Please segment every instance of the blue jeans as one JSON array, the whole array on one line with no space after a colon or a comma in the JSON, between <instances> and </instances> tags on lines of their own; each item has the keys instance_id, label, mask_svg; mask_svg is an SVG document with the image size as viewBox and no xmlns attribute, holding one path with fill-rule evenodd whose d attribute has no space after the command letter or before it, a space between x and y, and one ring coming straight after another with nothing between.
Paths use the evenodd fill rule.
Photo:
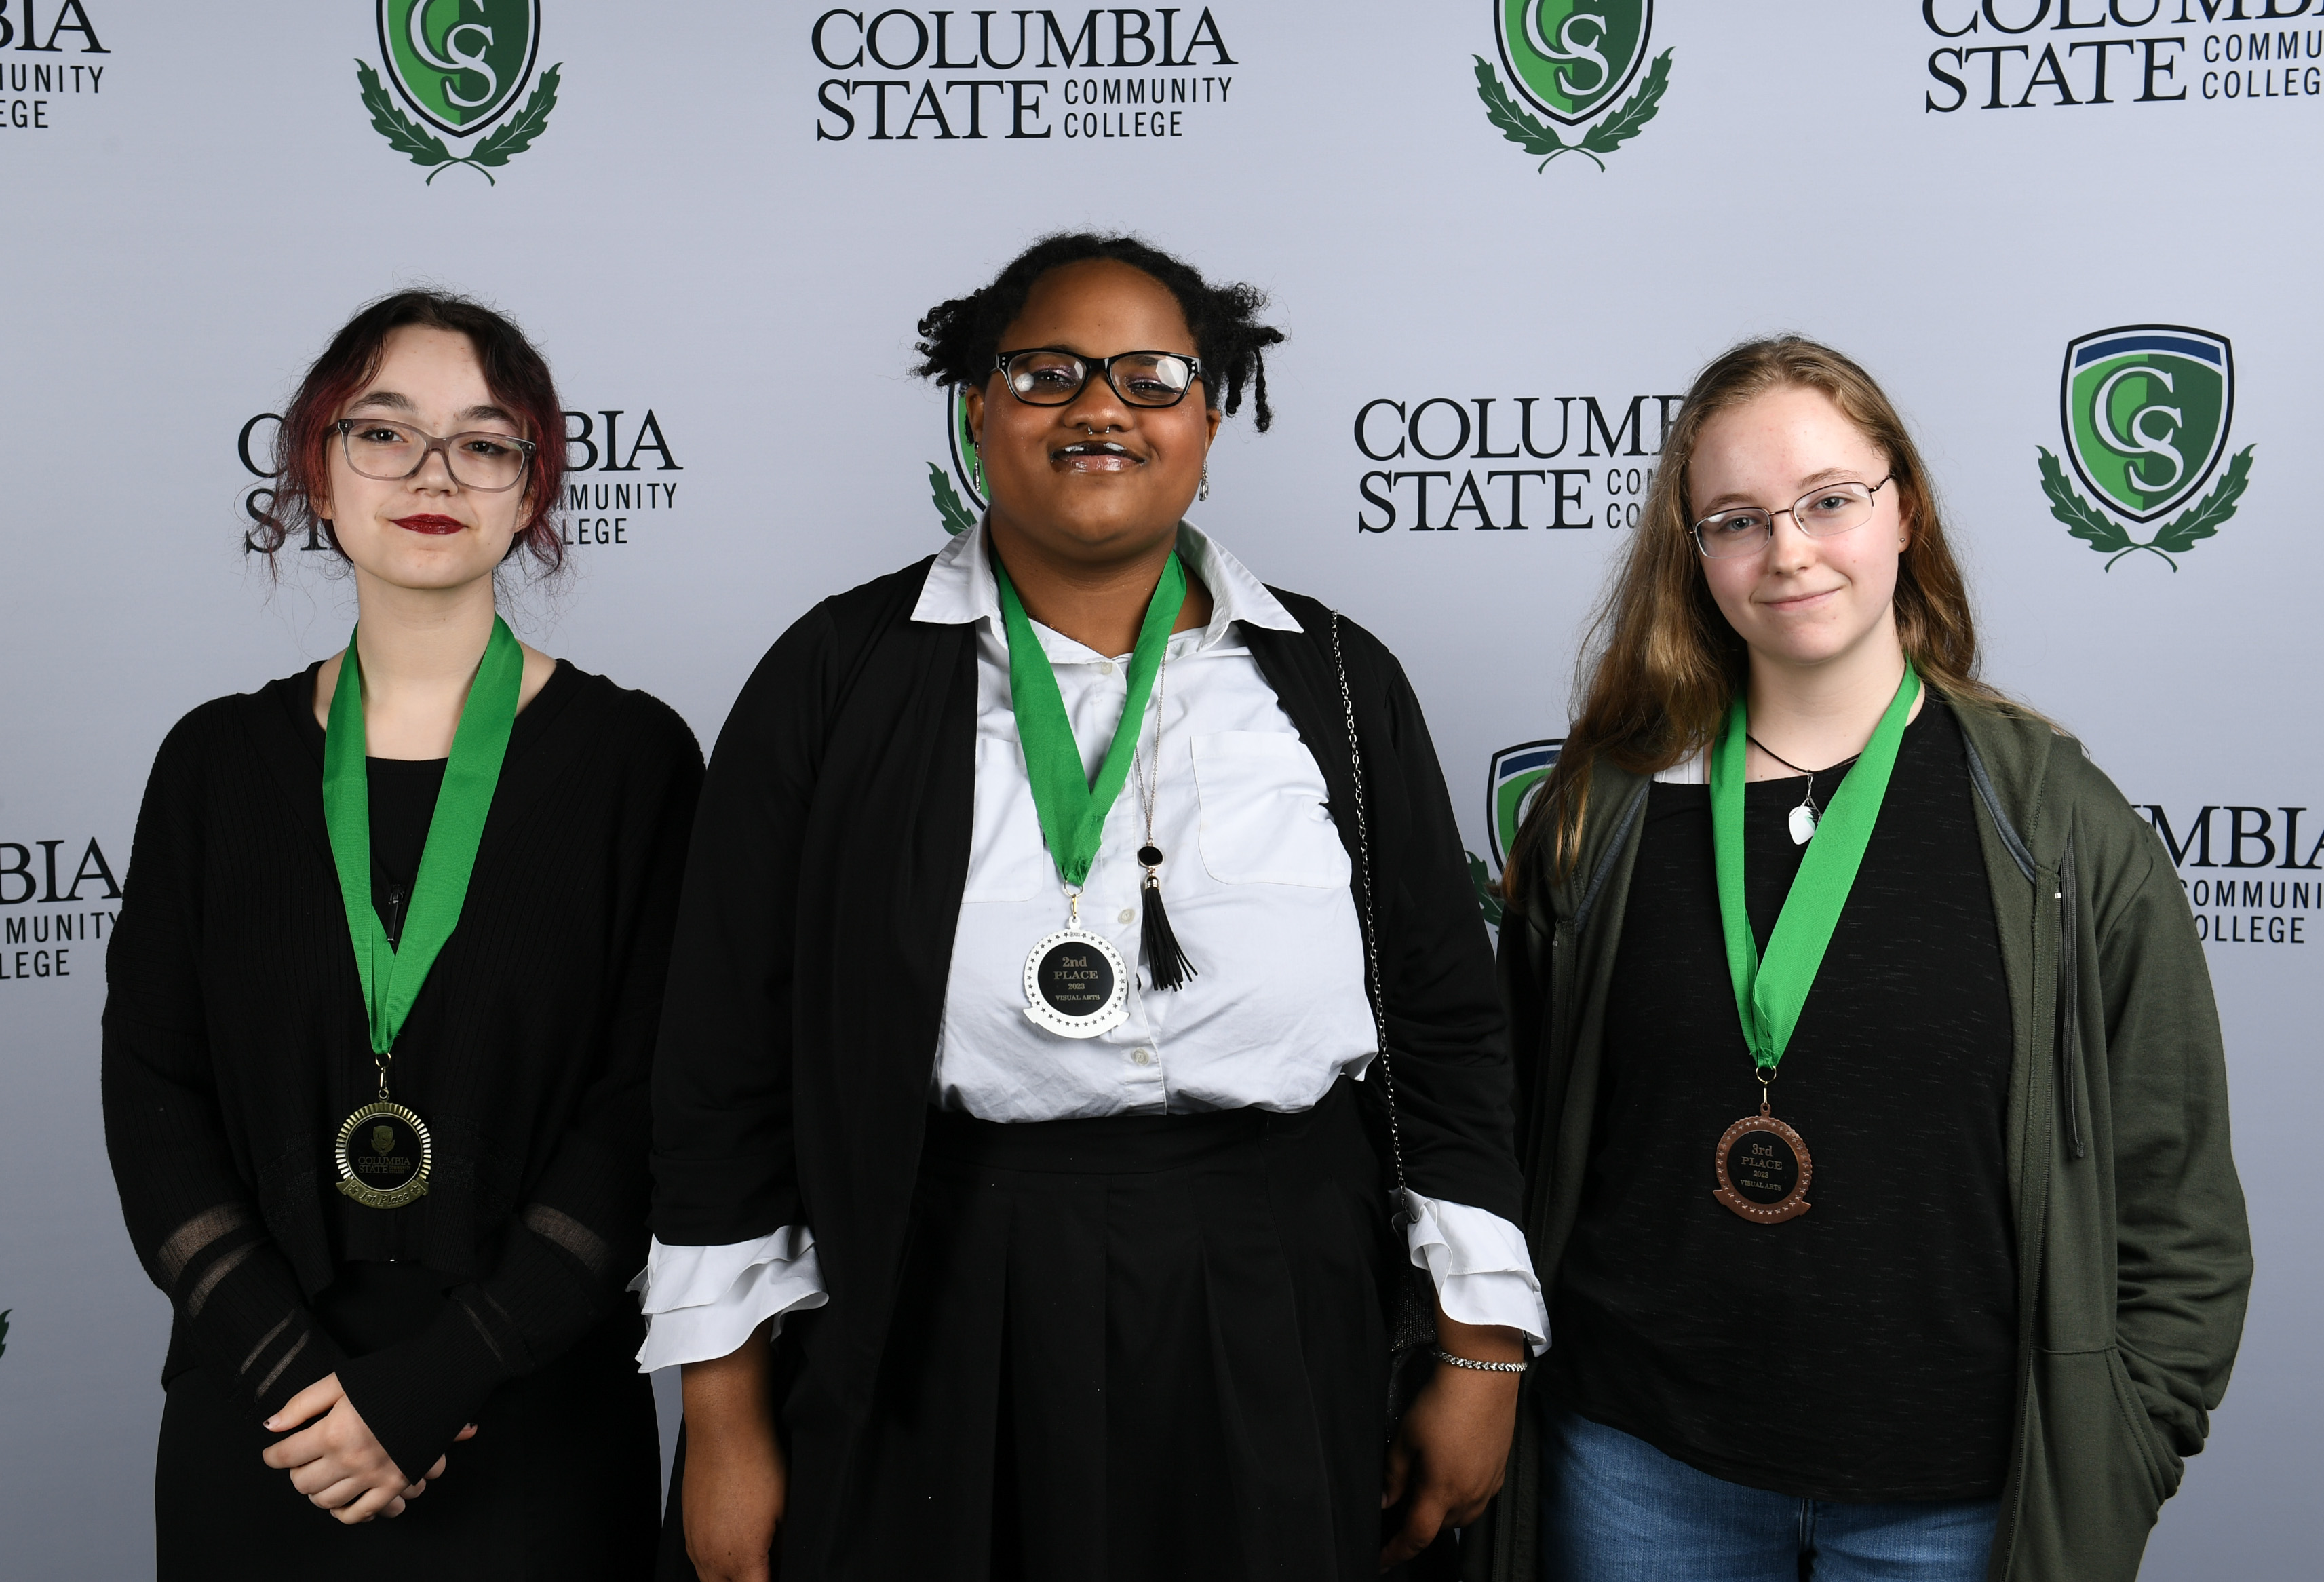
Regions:
<instances>
[{"instance_id":1,"label":"blue jeans","mask_svg":"<svg viewBox=\"0 0 2324 1582\"><path fill-rule=\"evenodd\" d=\"M1983 1582L1998 1511L1998 1499L1863 1504L1805 1499L1750 1488L1702 1472L1621 1431L1554 1408L1548 1413L1544 1504L1544 1582Z\"/></svg>"}]
</instances>

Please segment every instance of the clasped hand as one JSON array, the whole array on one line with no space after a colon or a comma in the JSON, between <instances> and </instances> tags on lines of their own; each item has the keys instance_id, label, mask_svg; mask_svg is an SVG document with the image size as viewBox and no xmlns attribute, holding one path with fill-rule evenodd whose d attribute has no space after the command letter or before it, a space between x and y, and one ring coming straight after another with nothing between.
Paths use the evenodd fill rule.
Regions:
<instances>
[{"instance_id":1,"label":"clasped hand","mask_svg":"<svg viewBox=\"0 0 2324 1582\"><path fill-rule=\"evenodd\" d=\"M1381 1550L1381 1570L1403 1563L1429 1547L1444 1527L1462 1528L1478 1520L1502 1485L1513 1431L1522 1374L1439 1365L1402 1418L1388 1451L1381 1503L1383 1510L1401 1510L1402 1519ZM1480 1360L1515 1361L1523 1355L1523 1343L1514 1329L1459 1324L1439 1313L1440 1341L1448 1352Z\"/></svg>"},{"instance_id":2,"label":"clasped hand","mask_svg":"<svg viewBox=\"0 0 2324 1582\"><path fill-rule=\"evenodd\" d=\"M262 1453L266 1466L289 1473L292 1487L345 1524L358 1524L383 1515L394 1518L446 1471L447 1458L441 1456L420 1479L408 1479L381 1446L333 1374L304 1388L263 1426L273 1433L297 1429ZM469 1423L456 1436L455 1443L473 1438L477 1428Z\"/></svg>"}]
</instances>

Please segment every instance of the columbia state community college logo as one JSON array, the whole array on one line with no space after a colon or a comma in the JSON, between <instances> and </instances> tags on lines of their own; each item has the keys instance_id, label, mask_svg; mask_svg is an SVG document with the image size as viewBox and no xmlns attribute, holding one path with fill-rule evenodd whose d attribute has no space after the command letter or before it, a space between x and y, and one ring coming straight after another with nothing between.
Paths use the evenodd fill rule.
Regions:
<instances>
[{"instance_id":1,"label":"columbia state community college logo","mask_svg":"<svg viewBox=\"0 0 2324 1582\"><path fill-rule=\"evenodd\" d=\"M964 387L954 386L947 392L945 424L953 475L949 477L941 463L928 464L932 500L946 534L956 535L977 524L987 505L981 467L967 418Z\"/></svg>"},{"instance_id":2,"label":"columbia state community college logo","mask_svg":"<svg viewBox=\"0 0 2324 1582\"><path fill-rule=\"evenodd\" d=\"M1604 159L1653 120L1667 86L1673 52L1667 49L1646 64L1653 19L1653 0L1491 0L1502 76L1482 55L1473 57L1477 88L1491 124L1528 154L1541 156L1537 173L1563 153L1581 153L1603 171ZM1569 142L1557 128L1582 131ZM1630 92L1644 66L1644 81Z\"/></svg>"},{"instance_id":3,"label":"columbia state community college logo","mask_svg":"<svg viewBox=\"0 0 2324 1582\"><path fill-rule=\"evenodd\" d=\"M2068 462L2097 503L2082 495L2052 451L2038 447L2042 485L2054 515L2076 537L2107 557L2107 569L2140 550L2151 552L2177 570L2176 560L2231 519L2249 478L2254 446L2236 453L2202 499L2181 510L2211 476L2227 448L2233 413L2235 382L2232 347L2226 337L2182 326L2151 324L2121 327L2083 336L2068 344L2061 378L2061 437Z\"/></svg>"},{"instance_id":4,"label":"columbia state community college logo","mask_svg":"<svg viewBox=\"0 0 2324 1582\"><path fill-rule=\"evenodd\" d=\"M545 128L557 100L562 63L533 76L540 38L540 0L375 0L380 50L394 97L369 62L356 62L362 100L374 125L395 152L430 170L428 183L455 166L468 166L496 185L492 171L529 148ZM521 110L509 114L530 82ZM457 153L445 138L468 144ZM413 114L408 116L396 105L397 97Z\"/></svg>"},{"instance_id":5,"label":"columbia state community college logo","mask_svg":"<svg viewBox=\"0 0 2324 1582\"><path fill-rule=\"evenodd\" d=\"M1488 771L1487 832L1494 865L1489 874L1485 863L1471 852L1466 857L1479 902L1488 923L1499 928L1503 910L1493 890L1493 879L1504 871L1519 828L1561 754L1563 738L1532 741L1502 749L1492 755Z\"/></svg>"}]
</instances>

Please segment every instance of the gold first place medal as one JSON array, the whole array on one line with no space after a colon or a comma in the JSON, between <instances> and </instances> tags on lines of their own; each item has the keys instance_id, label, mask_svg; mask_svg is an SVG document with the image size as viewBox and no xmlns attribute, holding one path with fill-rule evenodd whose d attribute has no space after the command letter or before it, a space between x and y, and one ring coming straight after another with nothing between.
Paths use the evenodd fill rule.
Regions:
<instances>
[{"instance_id":1,"label":"gold first place medal","mask_svg":"<svg viewBox=\"0 0 2324 1582\"><path fill-rule=\"evenodd\" d=\"M464 706L431 817L401 939L390 940L371 896L373 865L359 633L351 634L326 728L322 792L325 820L365 1009L370 1047L378 1075L377 1097L347 1115L333 1146L339 1192L361 1207L399 1208L428 1194L433 1140L419 1115L390 1099L389 1080L397 1035L441 949L457 926L516 714L523 671L523 650L498 615Z\"/></svg>"},{"instance_id":2,"label":"gold first place medal","mask_svg":"<svg viewBox=\"0 0 2324 1582\"><path fill-rule=\"evenodd\" d=\"M400 1208L427 1194L433 1142L424 1123L412 1110L383 1098L352 1112L340 1127L335 1146L335 1158L340 1180L335 1184L338 1191L365 1207Z\"/></svg>"}]
</instances>

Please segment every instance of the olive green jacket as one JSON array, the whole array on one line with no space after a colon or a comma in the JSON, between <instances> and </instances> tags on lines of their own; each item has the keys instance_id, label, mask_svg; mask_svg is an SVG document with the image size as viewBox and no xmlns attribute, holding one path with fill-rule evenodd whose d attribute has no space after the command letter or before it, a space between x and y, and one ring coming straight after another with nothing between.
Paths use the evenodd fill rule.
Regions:
<instances>
[{"instance_id":1,"label":"olive green jacket","mask_svg":"<svg viewBox=\"0 0 2324 1582\"><path fill-rule=\"evenodd\" d=\"M2244 1200L2230 1151L2225 1061L2207 966L2188 903L2161 841L2074 740L2029 716L1976 706L1960 706L2015 1027L2006 1152L2019 1273L2016 1425L1991 1563L1990 1582L2113 1582L2134 1577L2160 1506L2179 1486L2184 1457L2200 1450L2237 1349L2253 1268ZM1519 1076L1518 1143L1528 1178L1525 1225L1545 1289L1553 1289L1583 1187L1600 1067L1604 1016L1648 785L1646 778L1600 764L1591 780L1578 863L1563 880L1542 874L1512 896L1501 927L1500 964ZM1523 1411L1505 1491L1463 1547L1466 1575L1496 1582L1535 1582L1539 1575L1540 1415Z\"/></svg>"}]
</instances>

